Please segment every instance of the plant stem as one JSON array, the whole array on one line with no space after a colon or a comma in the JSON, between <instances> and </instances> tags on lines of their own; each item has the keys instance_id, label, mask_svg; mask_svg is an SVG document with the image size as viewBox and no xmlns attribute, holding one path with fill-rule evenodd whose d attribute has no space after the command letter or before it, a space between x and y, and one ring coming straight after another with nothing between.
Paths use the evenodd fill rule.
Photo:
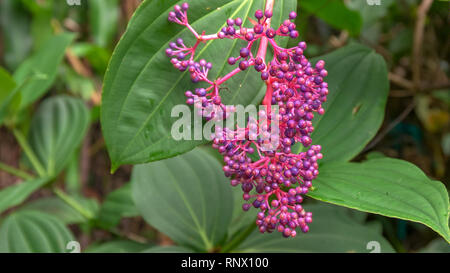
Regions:
<instances>
[{"instance_id":1,"label":"plant stem","mask_svg":"<svg viewBox=\"0 0 450 273\"><path fill-rule=\"evenodd\" d=\"M34 176L14 167L8 165L1 162L0 163L0 169L15 176L22 178L26 180L30 180L34 179Z\"/></svg>"},{"instance_id":2,"label":"plant stem","mask_svg":"<svg viewBox=\"0 0 450 273\"><path fill-rule=\"evenodd\" d=\"M240 68L237 68L235 69L223 77L219 79L216 83L217 85L221 85L222 84L229 79L238 73L242 71Z\"/></svg>"},{"instance_id":3,"label":"plant stem","mask_svg":"<svg viewBox=\"0 0 450 273\"><path fill-rule=\"evenodd\" d=\"M244 231L243 231L237 236L233 239L227 244L223 247L221 251L222 253L226 253L234 249L242 243L256 228L256 226L253 221Z\"/></svg>"},{"instance_id":4,"label":"plant stem","mask_svg":"<svg viewBox=\"0 0 450 273\"><path fill-rule=\"evenodd\" d=\"M424 42L424 32L427 14L434 0L422 0L418 8L417 14L417 18L414 30L412 62L411 66L412 66L413 81L414 87L413 91L417 92L420 90L421 82L421 76L422 54L422 46Z\"/></svg>"},{"instance_id":5,"label":"plant stem","mask_svg":"<svg viewBox=\"0 0 450 273\"><path fill-rule=\"evenodd\" d=\"M13 129L13 133L16 139L23 150L27 156L33 166L37 172L41 177L46 176L46 172L44 168L39 161L23 135L19 130L15 129Z\"/></svg>"},{"instance_id":6,"label":"plant stem","mask_svg":"<svg viewBox=\"0 0 450 273\"><path fill-rule=\"evenodd\" d=\"M84 208L83 207L83 206L79 204L79 202L61 190L57 188L53 188L53 192L61 199L67 204L77 211L78 212L84 217L90 220L94 218L94 215L89 211Z\"/></svg>"},{"instance_id":7,"label":"plant stem","mask_svg":"<svg viewBox=\"0 0 450 273\"><path fill-rule=\"evenodd\" d=\"M270 80L266 81L267 88L265 96L262 102L262 105L264 105L268 107L269 109L266 111L270 111L270 107L272 103L272 93L273 89Z\"/></svg>"},{"instance_id":8,"label":"plant stem","mask_svg":"<svg viewBox=\"0 0 450 273\"><path fill-rule=\"evenodd\" d=\"M262 36L261 39L260 45L257 53L257 57L259 57L263 59L265 64L265 59L267 51L268 42L269 42L267 37L266 36ZM265 8L265 11L269 11L273 12L274 2L274 0L267 0ZM271 18L268 18L266 22L267 27L270 27L271 22Z\"/></svg>"}]
</instances>

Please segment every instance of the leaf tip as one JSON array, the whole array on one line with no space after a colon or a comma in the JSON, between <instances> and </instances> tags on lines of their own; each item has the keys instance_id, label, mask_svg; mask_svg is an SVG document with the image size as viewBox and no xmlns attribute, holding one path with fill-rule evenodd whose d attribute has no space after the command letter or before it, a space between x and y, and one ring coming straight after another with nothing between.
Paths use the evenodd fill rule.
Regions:
<instances>
[{"instance_id":1,"label":"leaf tip","mask_svg":"<svg viewBox=\"0 0 450 273\"><path fill-rule=\"evenodd\" d=\"M116 170L120 167L120 165L115 163L112 163L110 171L111 174L114 174Z\"/></svg>"}]
</instances>

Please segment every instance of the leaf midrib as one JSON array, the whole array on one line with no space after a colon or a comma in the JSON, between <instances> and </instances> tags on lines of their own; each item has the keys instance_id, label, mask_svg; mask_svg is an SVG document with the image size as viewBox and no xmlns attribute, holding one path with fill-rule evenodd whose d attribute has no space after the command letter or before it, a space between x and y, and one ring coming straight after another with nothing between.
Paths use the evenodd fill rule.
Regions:
<instances>
[{"instance_id":1,"label":"leaf midrib","mask_svg":"<svg viewBox=\"0 0 450 273\"><path fill-rule=\"evenodd\" d=\"M121 161L125 153L129 148L135 139L141 132L143 130L150 120L167 98L173 91L179 82L187 72L180 73L180 75L174 85L169 90L166 94L156 106L135 134L128 143L128 145L122 151L118 157L118 160ZM133 87L142 74L146 69L154 58L158 55L158 50L149 60L146 64L141 70L128 90L132 90ZM122 104L116 124L120 121L126 101L129 97L132 92L130 91L125 98ZM196 57L197 60L201 54L206 50L213 41L212 39L204 46ZM248 1L254 1L252 0L245 0L235 11L231 17L237 13ZM196 20L193 24L199 21L205 17L219 11L215 10L212 12L208 13ZM140 37L153 23L146 28L136 37ZM223 6L224 7L234 3L234 2L238 0L233 0ZM156 22L161 16L165 14L165 11L153 21ZM185 29L176 34L187 31ZM225 24L224 24L218 29L220 30Z\"/></svg>"}]
</instances>

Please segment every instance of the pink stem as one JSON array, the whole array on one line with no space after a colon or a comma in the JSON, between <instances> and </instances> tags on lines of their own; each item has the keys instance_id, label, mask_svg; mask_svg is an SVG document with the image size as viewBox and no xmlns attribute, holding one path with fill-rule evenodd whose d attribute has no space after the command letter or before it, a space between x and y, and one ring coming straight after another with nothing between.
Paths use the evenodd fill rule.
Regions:
<instances>
[{"instance_id":1,"label":"pink stem","mask_svg":"<svg viewBox=\"0 0 450 273\"><path fill-rule=\"evenodd\" d=\"M186 24L186 26L194 35L198 40L200 37L200 35L195 31L190 24Z\"/></svg>"},{"instance_id":2,"label":"pink stem","mask_svg":"<svg viewBox=\"0 0 450 273\"><path fill-rule=\"evenodd\" d=\"M268 42L269 42L267 37L266 36L262 36L264 37L261 37L261 41L260 46L258 50L257 57L259 57L263 59L265 64L265 59L267 51ZM274 0L267 0L266 4L265 11L273 11L274 4ZM266 22L267 27L270 27L271 19L270 17Z\"/></svg>"},{"instance_id":3,"label":"pink stem","mask_svg":"<svg viewBox=\"0 0 450 273\"><path fill-rule=\"evenodd\" d=\"M226 75L222 78L218 79L216 83L218 85L220 85L229 79L233 76L240 72L242 70L239 68L235 68L235 69Z\"/></svg>"}]
</instances>

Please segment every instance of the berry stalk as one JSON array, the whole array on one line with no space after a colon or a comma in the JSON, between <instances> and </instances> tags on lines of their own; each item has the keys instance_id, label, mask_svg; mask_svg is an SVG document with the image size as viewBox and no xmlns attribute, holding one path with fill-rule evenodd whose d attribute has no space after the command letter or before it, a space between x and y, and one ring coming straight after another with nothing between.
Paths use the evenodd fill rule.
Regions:
<instances>
[{"instance_id":1,"label":"berry stalk","mask_svg":"<svg viewBox=\"0 0 450 273\"><path fill-rule=\"evenodd\" d=\"M261 43L257 53L257 57L262 58L265 64L266 52L267 54L267 48L269 41L269 39L265 36L264 35L261 39ZM273 13L274 1L275 0L267 0L265 8L265 11L271 14ZM271 17L269 17L266 21L266 27L269 28L270 28L271 21Z\"/></svg>"}]
</instances>

